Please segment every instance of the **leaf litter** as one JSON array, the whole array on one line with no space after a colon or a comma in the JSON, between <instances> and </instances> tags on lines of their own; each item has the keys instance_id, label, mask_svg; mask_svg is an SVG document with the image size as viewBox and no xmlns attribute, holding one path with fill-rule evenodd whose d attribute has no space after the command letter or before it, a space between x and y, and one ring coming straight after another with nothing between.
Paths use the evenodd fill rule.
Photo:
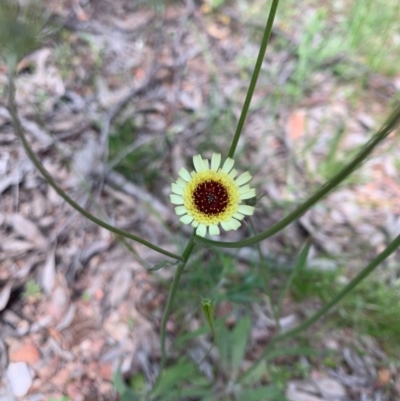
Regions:
<instances>
[{"instance_id":1,"label":"leaf litter","mask_svg":"<svg viewBox=\"0 0 400 401\"><path fill-rule=\"evenodd\" d=\"M235 60L243 49L244 28L212 21L200 12L183 6L166 6L164 19L149 7L131 7L125 0L102 2L45 2L64 26L65 48L45 47L28 56L23 63L32 67L20 72L17 81L17 100L24 128L41 161L63 187L78 197L90 190L92 195L82 197L87 207L104 218L174 251L160 220L166 221L175 229L171 210L166 201L169 179L201 145L205 134L216 148L224 149L224 143L210 136L227 109L236 117L242 105L231 98L234 93L244 94L246 82ZM157 323L165 300L156 279L145 269L163 260L144 247L135 245L136 259L113 237L75 213L36 173L13 135L7 110L0 106L0 195L0 312L0 372L5 372L2 390L12 396L36 395L38 400L65 395L74 400L113 400L112 374L121 366L123 374L131 375L143 370L149 382L154 379L159 349ZM339 146L341 152L350 152L376 124L368 115L380 113L386 100L357 105L355 117L344 104L340 91L335 91L331 76L321 74L325 83L294 110L282 104L282 113L275 118L261 100L277 91L273 80L261 77L255 95L256 105L250 114L244 133L248 147L241 142L240 163L259 166L255 178L261 191L271 195L261 199L259 218L255 226L260 229L275 223L282 215L274 204L305 198L316 183L323 182L324 173L315 169L328 155L331 138L339 118L351 121ZM313 208L298 222L319 248L329 244L325 252L338 254L349 251L348 238L356 238L374 252L381 250L386 239L380 228L391 235L398 229L400 184L396 175L397 156L384 145L364 166L358 183L340 189L325 200L322 208ZM132 149L153 136L158 143L167 142L159 160L155 160L160 176L156 186L133 182L115 170L107 171L106 161L101 158L110 150L104 147L112 132L112 121L136 115L132 138ZM370 371L360 369L360 358L354 350L343 346L343 362L348 369L314 374L311 386L308 381L288 383L288 399L327 399L334 395L355 397L364 391L373 392L375 383ZM289 228L287 233L262 244L263 251L275 255L284 254L283 249L300 247L305 237L295 228ZM279 77L279 86L290 80L293 55L288 47L268 56L269 70L290 71ZM254 315L260 332L252 335L254 346L266 340L265 318L274 328L269 309L265 307ZM372 76L371 92L385 91L379 99L385 99L388 86L384 78ZM296 308L286 307L286 318L289 326L299 318ZM162 38L153 25L159 20L173 41ZM221 87L216 90L209 84L217 71ZM257 46L253 45L244 50L249 57L255 58ZM95 122L104 122L105 112L109 118L100 135ZM350 343L333 334L325 342ZM304 177L310 168L316 181L310 184ZM219 117L210 122L210 103ZM381 348L375 343L365 351L370 354ZM239 22L238 11L232 8L230 17ZM25 378L23 385L15 386L16 377ZM306 158L297 150L309 146ZM399 381L397 372L391 372L394 383ZM5 72L1 69L0 83L5 83ZM204 56L204 46L210 49L209 57ZM188 29L189 20L197 29ZM363 176L374 178L366 183ZM274 35L283 35L278 28ZM28 282L36 284L29 290Z\"/></svg>"}]
</instances>

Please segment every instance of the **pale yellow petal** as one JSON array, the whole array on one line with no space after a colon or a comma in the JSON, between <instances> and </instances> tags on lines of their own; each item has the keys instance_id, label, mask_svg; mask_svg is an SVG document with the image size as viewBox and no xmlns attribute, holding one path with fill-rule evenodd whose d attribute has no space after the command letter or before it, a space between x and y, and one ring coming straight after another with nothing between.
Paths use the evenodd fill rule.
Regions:
<instances>
[{"instance_id":1,"label":"pale yellow petal","mask_svg":"<svg viewBox=\"0 0 400 401\"><path fill-rule=\"evenodd\" d=\"M240 198L241 200L254 198L256 195L256 193L254 189L250 189L249 191L245 193L240 195Z\"/></svg>"},{"instance_id":2,"label":"pale yellow petal","mask_svg":"<svg viewBox=\"0 0 400 401\"><path fill-rule=\"evenodd\" d=\"M215 153L212 155L211 164L211 169L215 171L217 171L220 165L221 159L221 154L217 153Z\"/></svg>"},{"instance_id":3,"label":"pale yellow petal","mask_svg":"<svg viewBox=\"0 0 400 401\"><path fill-rule=\"evenodd\" d=\"M182 167L179 171L178 173L180 177L184 180L188 182L191 180L191 177L189 173L186 169Z\"/></svg>"},{"instance_id":4,"label":"pale yellow petal","mask_svg":"<svg viewBox=\"0 0 400 401\"><path fill-rule=\"evenodd\" d=\"M179 195L174 194L170 195L170 200L172 204L181 205L183 205L183 198Z\"/></svg>"},{"instance_id":5,"label":"pale yellow petal","mask_svg":"<svg viewBox=\"0 0 400 401\"><path fill-rule=\"evenodd\" d=\"M222 222L220 223L222 227L225 231L229 231L233 229L230 223L228 222Z\"/></svg>"},{"instance_id":6,"label":"pale yellow petal","mask_svg":"<svg viewBox=\"0 0 400 401\"><path fill-rule=\"evenodd\" d=\"M209 225L209 231L210 235L218 235L220 234L220 230L218 226L219 225L214 224L210 224L212 225Z\"/></svg>"},{"instance_id":7,"label":"pale yellow petal","mask_svg":"<svg viewBox=\"0 0 400 401\"><path fill-rule=\"evenodd\" d=\"M199 224L199 222L195 220L190 224L195 228L197 228Z\"/></svg>"},{"instance_id":8,"label":"pale yellow petal","mask_svg":"<svg viewBox=\"0 0 400 401\"><path fill-rule=\"evenodd\" d=\"M238 172L236 169L232 169L232 171L228 174L230 178L234 179Z\"/></svg>"},{"instance_id":9,"label":"pale yellow petal","mask_svg":"<svg viewBox=\"0 0 400 401\"><path fill-rule=\"evenodd\" d=\"M189 224L193 221L193 217L188 215L186 215L182 217L181 216L180 221L184 224Z\"/></svg>"},{"instance_id":10,"label":"pale yellow petal","mask_svg":"<svg viewBox=\"0 0 400 401\"><path fill-rule=\"evenodd\" d=\"M254 211L254 207L247 205L239 205L238 208L238 212L245 215L253 215Z\"/></svg>"},{"instance_id":11,"label":"pale yellow petal","mask_svg":"<svg viewBox=\"0 0 400 401\"><path fill-rule=\"evenodd\" d=\"M247 184L242 186L239 189L239 194L243 194L247 192L251 189L249 185Z\"/></svg>"},{"instance_id":12,"label":"pale yellow petal","mask_svg":"<svg viewBox=\"0 0 400 401\"><path fill-rule=\"evenodd\" d=\"M229 220L228 223L232 228L232 230L237 230L241 225L241 223L237 220L233 218Z\"/></svg>"},{"instance_id":13,"label":"pale yellow petal","mask_svg":"<svg viewBox=\"0 0 400 401\"><path fill-rule=\"evenodd\" d=\"M193 157L193 163L196 170L198 172L202 171L203 169L202 157L199 155L197 155Z\"/></svg>"},{"instance_id":14,"label":"pale yellow petal","mask_svg":"<svg viewBox=\"0 0 400 401\"><path fill-rule=\"evenodd\" d=\"M238 220L242 220L245 216L243 214L239 213L235 213L234 215L233 213L233 217Z\"/></svg>"},{"instance_id":15,"label":"pale yellow petal","mask_svg":"<svg viewBox=\"0 0 400 401\"><path fill-rule=\"evenodd\" d=\"M223 165L222 170L223 171L228 174L232 169L234 164L234 160L231 158L227 158Z\"/></svg>"},{"instance_id":16,"label":"pale yellow petal","mask_svg":"<svg viewBox=\"0 0 400 401\"><path fill-rule=\"evenodd\" d=\"M187 184L188 183L181 178L179 176L176 182L177 185L182 186L183 189Z\"/></svg>"},{"instance_id":17,"label":"pale yellow petal","mask_svg":"<svg viewBox=\"0 0 400 401\"><path fill-rule=\"evenodd\" d=\"M247 172L246 172L242 174L235 180L237 185L240 186L244 184L245 184L251 180L252 176Z\"/></svg>"},{"instance_id":18,"label":"pale yellow petal","mask_svg":"<svg viewBox=\"0 0 400 401\"><path fill-rule=\"evenodd\" d=\"M198 236L205 237L205 236L207 232L207 226L203 224L199 224L199 225L196 230L196 233Z\"/></svg>"},{"instance_id":19,"label":"pale yellow petal","mask_svg":"<svg viewBox=\"0 0 400 401\"><path fill-rule=\"evenodd\" d=\"M178 206L176 207L175 208L175 212L178 216L181 215L186 214L187 212L187 210L185 206Z\"/></svg>"},{"instance_id":20,"label":"pale yellow petal","mask_svg":"<svg viewBox=\"0 0 400 401\"><path fill-rule=\"evenodd\" d=\"M204 170L209 170L209 161L207 159L203 159L202 162L203 171Z\"/></svg>"},{"instance_id":21,"label":"pale yellow petal","mask_svg":"<svg viewBox=\"0 0 400 401\"><path fill-rule=\"evenodd\" d=\"M176 194L181 195L183 194L183 187L175 183L172 183L171 186L171 191Z\"/></svg>"}]
</instances>

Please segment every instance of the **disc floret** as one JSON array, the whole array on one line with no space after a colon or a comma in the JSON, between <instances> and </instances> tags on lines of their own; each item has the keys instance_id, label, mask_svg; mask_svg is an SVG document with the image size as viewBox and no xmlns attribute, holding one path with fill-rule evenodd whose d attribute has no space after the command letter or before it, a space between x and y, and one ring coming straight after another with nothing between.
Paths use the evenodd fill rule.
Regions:
<instances>
[{"instance_id":1,"label":"disc floret","mask_svg":"<svg viewBox=\"0 0 400 401\"><path fill-rule=\"evenodd\" d=\"M196 228L196 234L203 237L207 234L208 228L210 235L220 235L219 223L225 231L238 230L245 215L252 215L255 207L242 204L243 200L255 197L255 190L247 184L252 177L247 171L235 179L237 172L233 167L234 159L227 158L221 168L221 154L213 153L210 166L209 160L203 158L199 155L193 156L194 171L189 172L181 167L178 180L171 185L172 194L170 196L171 202L176 205L175 210L182 223L191 225Z\"/></svg>"}]
</instances>

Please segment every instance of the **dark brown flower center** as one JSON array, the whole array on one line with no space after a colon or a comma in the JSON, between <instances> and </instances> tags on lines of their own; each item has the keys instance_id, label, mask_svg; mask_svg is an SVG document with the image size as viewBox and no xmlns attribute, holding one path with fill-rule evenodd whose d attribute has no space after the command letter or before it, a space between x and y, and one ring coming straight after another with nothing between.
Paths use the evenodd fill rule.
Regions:
<instances>
[{"instance_id":1,"label":"dark brown flower center","mask_svg":"<svg viewBox=\"0 0 400 401\"><path fill-rule=\"evenodd\" d=\"M229 200L227 189L220 182L208 180L197 186L193 194L193 199L196 206L199 211L205 214L210 215L216 215L223 212L226 208L228 204Z\"/></svg>"}]
</instances>

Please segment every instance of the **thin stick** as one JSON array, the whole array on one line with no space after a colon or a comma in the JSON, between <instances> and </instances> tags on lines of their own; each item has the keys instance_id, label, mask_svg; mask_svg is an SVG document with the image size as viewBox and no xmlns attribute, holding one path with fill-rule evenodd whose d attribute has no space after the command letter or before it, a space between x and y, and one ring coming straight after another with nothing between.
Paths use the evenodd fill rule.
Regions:
<instances>
[{"instance_id":1,"label":"thin stick","mask_svg":"<svg viewBox=\"0 0 400 401\"><path fill-rule=\"evenodd\" d=\"M76 210L88 219L100 226L120 236L128 238L138 242L157 252L177 260L183 260L182 256L171 253L141 238L126 231L117 228L96 217L83 208L68 195L65 192L55 181L39 160L29 143L26 137L20 120L17 111L14 99L15 94L14 75L14 70L9 66L8 82L9 86L8 95L8 108L16 133L20 139L24 148L32 162L49 184L57 193L61 197Z\"/></svg>"}]
</instances>

